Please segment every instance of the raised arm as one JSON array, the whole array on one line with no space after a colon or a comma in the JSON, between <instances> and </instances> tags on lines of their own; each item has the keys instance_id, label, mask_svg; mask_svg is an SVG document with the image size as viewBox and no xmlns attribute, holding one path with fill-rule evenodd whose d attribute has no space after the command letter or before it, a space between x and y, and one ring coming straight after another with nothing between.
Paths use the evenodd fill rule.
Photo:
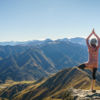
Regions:
<instances>
[{"instance_id":1,"label":"raised arm","mask_svg":"<svg viewBox=\"0 0 100 100\"><path fill-rule=\"evenodd\" d=\"M100 39L98 35L94 32L94 28L93 30L93 33L96 37L98 41L98 47L100 47Z\"/></svg>"},{"instance_id":2,"label":"raised arm","mask_svg":"<svg viewBox=\"0 0 100 100\"><path fill-rule=\"evenodd\" d=\"M97 48L99 48L100 46L100 40L99 38Z\"/></svg>"},{"instance_id":3,"label":"raised arm","mask_svg":"<svg viewBox=\"0 0 100 100\"><path fill-rule=\"evenodd\" d=\"M99 42L99 38L98 35L94 32L94 28L92 32L96 37Z\"/></svg>"},{"instance_id":4,"label":"raised arm","mask_svg":"<svg viewBox=\"0 0 100 100\"><path fill-rule=\"evenodd\" d=\"M88 48L90 46L88 40L89 42L90 37L92 36L93 32L87 37L86 41Z\"/></svg>"}]
</instances>

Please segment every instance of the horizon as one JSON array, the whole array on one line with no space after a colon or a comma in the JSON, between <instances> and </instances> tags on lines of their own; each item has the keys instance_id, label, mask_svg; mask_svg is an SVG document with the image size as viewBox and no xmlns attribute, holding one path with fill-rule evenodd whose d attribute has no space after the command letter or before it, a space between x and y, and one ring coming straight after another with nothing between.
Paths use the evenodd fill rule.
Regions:
<instances>
[{"instance_id":1,"label":"horizon","mask_svg":"<svg viewBox=\"0 0 100 100\"><path fill-rule=\"evenodd\" d=\"M7 0L3 1L0 1L0 15L1 13L0 20L0 41L19 41L38 40L43 40L47 38L51 38L53 40L57 40L55 39L69 37L69 38L76 37L87 37L91 32L94 27L95 29L97 34L100 35L100 27L99 29L100 23L100 15L99 10L100 12L100 5L99 7L100 1L96 0L95 1L93 0L84 0L85 1L79 0L61 0L37 0L38 1L32 0L28 0L30 1L24 0L16 0L18 1L12 0Z\"/></svg>"},{"instance_id":2,"label":"horizon","mask_svg":"<svg viewBox=\"0 0 100 100\"><path fill-rule=\"evenodd\" d=\"M47 38L43 39L31 40L19 41L11 41L13 40L9 41L0 41L1 42L22 42L35 41L43 41L49 39L55 41L55 40L64 39L68 39L77 38L81 38L85 39L85 37L76 37L68 38L70 37L65 37L63 38L59 38L55 39Z\"/></svg>"}]
</instances>

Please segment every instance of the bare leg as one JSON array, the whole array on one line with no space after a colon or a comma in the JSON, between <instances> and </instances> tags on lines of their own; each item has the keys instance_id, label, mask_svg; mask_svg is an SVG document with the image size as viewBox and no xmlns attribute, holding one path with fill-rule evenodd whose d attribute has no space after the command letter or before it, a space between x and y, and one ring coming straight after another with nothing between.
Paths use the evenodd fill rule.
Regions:
<instances>
[{"instance_id":1,"label":"bare leg","mask_svg":"<svg viewBox=\"0 0 100 100\"><path fill-rule=\"evenodd\" d=\"M78 68L83 69L88 69L92 71L92 77L91 88L92 92L95 92L94 87L95 87L95 83L96 79L95 81L96 77L96 74L97 68L91 68L85 65L86 64L82 64L78 66Z\"/></svg>"},{"instance_id":2,"label":"bare leg","mask_svg":"<svg viewBox=\"0 0 100 100\"><path fill-rule=\"evenodd\" d=\"M97 80L92 79L91 90L93 91L95 87L95 81Z\"/></svg>"},{"instance_id":3,"label":"bare leg","mask_svg":"<svg viewBox=\"0 0 100 100\"><path fill-rule=\"evenodd\" d=\"M93 77L91 84L91 88L92 92L96 92L95 88L94 90L95 86L96 78L96 74L97 68L93 68L92 71L92 79Z\"/></svg>"}]
</instances>

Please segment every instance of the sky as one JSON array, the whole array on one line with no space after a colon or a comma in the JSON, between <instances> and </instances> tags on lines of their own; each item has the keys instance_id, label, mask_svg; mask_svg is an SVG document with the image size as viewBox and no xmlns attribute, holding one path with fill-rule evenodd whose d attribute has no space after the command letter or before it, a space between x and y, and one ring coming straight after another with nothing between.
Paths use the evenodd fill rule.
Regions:
<instances>
[{"instance_id":1,"label":"sky","mask_svg":"<svg viewBox=\"0 0 100 100\"><path fill-rule=\"evenodd\" d=\"M37 40L42 40L48 38L55 40L56 39L66 38L79 37L84 37L86 38L91 32L94 27L96 33L100 36L100 0L0 0L0 41L18 41Z\"/></svg>"}]
</instances>

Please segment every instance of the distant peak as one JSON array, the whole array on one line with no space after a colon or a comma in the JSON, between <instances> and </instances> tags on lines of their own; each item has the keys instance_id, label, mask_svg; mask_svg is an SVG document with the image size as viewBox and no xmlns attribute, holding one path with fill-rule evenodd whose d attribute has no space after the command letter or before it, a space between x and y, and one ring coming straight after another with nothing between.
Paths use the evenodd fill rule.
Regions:
<instances>
[{"instance_id":1,"label":"distant peak","mask_svg":"<svg viewBox=\"0 0 100 100\"><path fill-rule=\"evenodd\" d=\"M49 42L51 42L54 41L48 38L44 41Z\"/></svg>"}]
</instances>

